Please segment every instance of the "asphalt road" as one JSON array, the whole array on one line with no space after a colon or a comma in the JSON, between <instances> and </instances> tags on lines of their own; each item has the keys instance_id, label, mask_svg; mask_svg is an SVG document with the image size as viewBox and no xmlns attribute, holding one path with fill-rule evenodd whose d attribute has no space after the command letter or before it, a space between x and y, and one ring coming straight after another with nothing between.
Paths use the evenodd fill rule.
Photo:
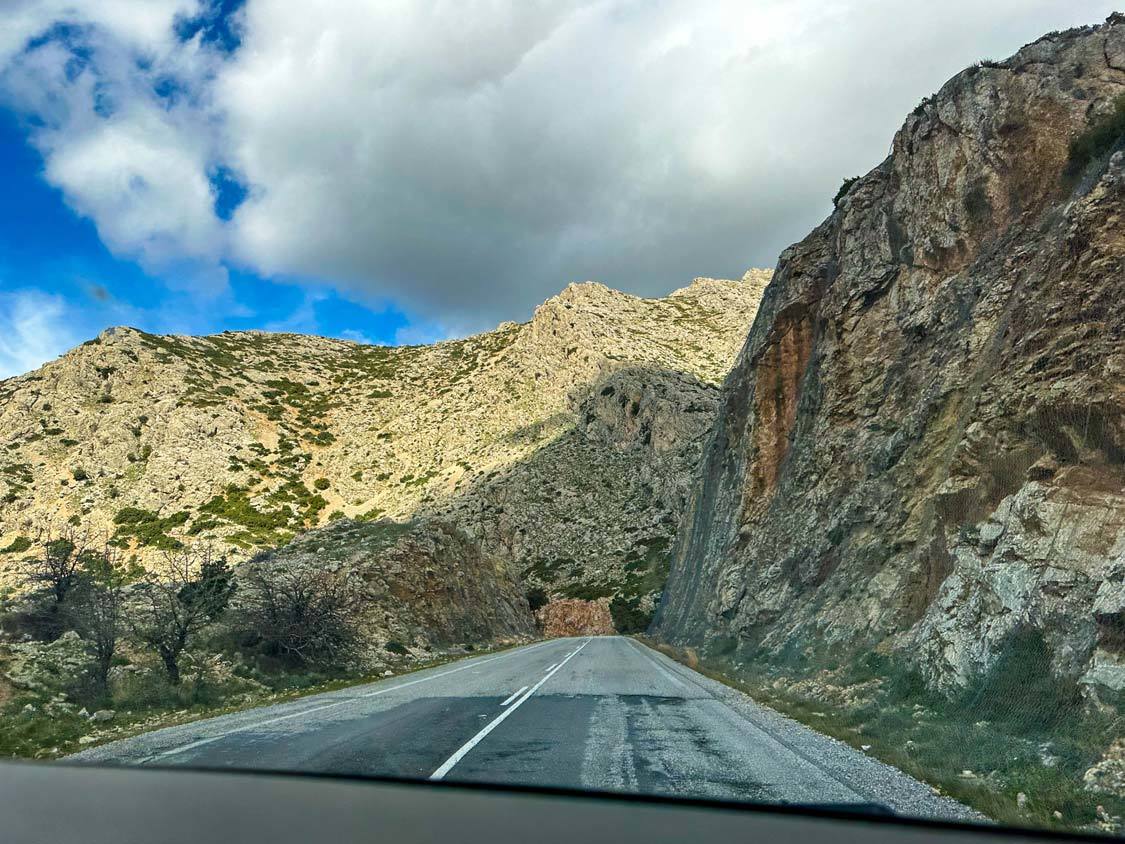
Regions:
<instances>
[{"instance_id":1,"label":"asphalt road","mask_svg":"<svg viewBox=\"0 0 1125 844\"><path fill-rule=\"evenodd\" d=\"M936 795L929 787L837 741L814 732L626 637L552 640L493 655L476 657L375 683L156 731L84 751L69 758L76 762L250 768L570 787L684 796L795 803L878 803L902 814L958 819L978 818L962 805Z\"/></svg>"}]
</instances>

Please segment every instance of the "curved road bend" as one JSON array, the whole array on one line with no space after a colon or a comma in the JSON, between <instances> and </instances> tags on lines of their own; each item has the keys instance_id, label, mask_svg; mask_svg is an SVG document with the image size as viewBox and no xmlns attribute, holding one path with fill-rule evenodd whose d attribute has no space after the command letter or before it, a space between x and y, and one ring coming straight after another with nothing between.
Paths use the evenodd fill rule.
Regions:
<instances>
[{"instance_id":1,"label":"curved road bend","mask_svg":"<svg viewBox=\"0 0 1125 844\"><path fill-rule=\"evenodd\" d=\"M492 655L475 657L387 680L156 731L84 751L68 758L81 763L146 764L291 770L568 787L684 796L795 803L879 803L902 814L961 819L980 818L962 805L934 794L928 786L839 742L812 731L627 637L555 639Z\"/></svg>"}]
</instances>

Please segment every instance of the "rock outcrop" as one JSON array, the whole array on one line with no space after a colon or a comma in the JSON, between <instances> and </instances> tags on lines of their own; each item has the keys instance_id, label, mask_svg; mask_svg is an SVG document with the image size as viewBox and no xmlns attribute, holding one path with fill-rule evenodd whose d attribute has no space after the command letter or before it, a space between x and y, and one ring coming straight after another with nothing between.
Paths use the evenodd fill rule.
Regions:
<instances>
[{"instance_id":1,"label":"rock outcrop","mask_svg":"<svg viewBox=\"0 0 1125 844\"><path fill-rule=\"evenodd\" d=\"M832 216L784 253L732 373L674 553L673 568L654 630L675 643L702 645L733 660L762 658L812 667L876 648L907 659L935 688L956 689L990 668L1016 638L1035 636L1050 655L1050 672L1078 683L1090 700L1118 700L1125 689L1125 179L1125 152L1071 155L1070 142L1102 123L1125 92L1125 17L1113 16L1103 25L1047 35L1003 62L986 62L960 73L907 117L885 162L845 190Z\"/></svg>"},{"instance_id":2,"label":"rock outcrop","mask_svg":"<svg viewBox=\"0 0 1125 844\"><path fill-rule=\"evenodd\" d=\"M590 601L578 599L559 599L544 606L536 615L544 636L551 637L612 635L615 631L615 627L608 603L605 599Z\"/></svg>"},{"instance_id":3,"label":"rock outcrop","mask_svg":"<svg viewBox=\"0 0 1125 844\"><path fill-rule=\"evenodd\" d=\"M358 626L369 651L364 661L366 665L377 664L380 658L407 650L419 657L431 650L461 644L513 641L530 637L537 632L524 587L504 560L487 554L455 526L431 520L414 525L388 521L360 522L344 519L304 534L270 556L269 565L287 567L312 567L354 577L362 586L362 621Z\"/></svg>"}]
</instances>

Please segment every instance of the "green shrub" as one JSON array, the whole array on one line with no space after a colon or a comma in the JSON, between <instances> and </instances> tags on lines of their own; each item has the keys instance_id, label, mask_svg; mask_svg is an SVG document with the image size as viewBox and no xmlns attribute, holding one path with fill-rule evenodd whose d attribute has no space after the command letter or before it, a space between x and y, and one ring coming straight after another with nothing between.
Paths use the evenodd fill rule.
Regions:
<instances>
[{"instance_id":1,"label":"green shrub","mask_svg":"<svg viewBox=\"0 0 1125 844\"><path fill-rule=\"evenodd\" d=\"M611 586L600 584L573 584L562 590L563 595L568 598L573 598L583 600L592 601L611 596L614 590Z\"/></svg>"},{"instance_id":2,"label":"green shrub","mask_svg":"<svg viewBox=\"0 0 1125 844\"><path fill-rule=\"evenodd\" d=\"M178 708L185 703L181 698L182 690L169 684L164 672L155 667L129 665L111 669L111 701L115 709L137 711Z\"/></svg>"},{"instance_id":3,"label":"green shrub","mask_svg":"<svg viewBox=\"0 0 1125 844\"><path fill-rule=\"evenodd\" d=\"M652 621L654 612L641 610L638 598L625 598L620 596L613 599L610 604L610 613L617 631L624 634L645 632Z\"/></svg>"},{"instance_id":4,"label":"green shrub","mask_svg":"<svg viewBox=\"0 0 1125 844\"><path fill-rule=\"evenodd\" d=\"M31 539L21 535L14 538L8 546L0 549L0 553L21 553L26 551L31 548L32 544Z\"/></svg>"},{"instance_id":5,"label":"green shrub","mask_svg":"<svg viewBox=\"0 0 1125 844\"><path fill-rule=\"evenodd\" d=\"M189 514L184 510L167 517L160 517L157 513L134 507L125 507L114 516L114 523L118 526L114 536L119 545L124 540L130 538L136 539L140 544L162 550L177 550L183 547L183 543L173 537L167 535L170 530L183 526L189 520Z\"/></svg>"},{"instance_id":6,"label":"green shrub","mask_svg":"<svg viewBox=\"0 0 1125 844\"><path fill-rule=\"evenodd\" d=\"M850 177L844 179L833 199L834 206L837 207L842 199L847 195L851 188L859 179L859 177Z\"/></svg>"},{"instance_id":7,"label":"green shrub","mask_svg":"<svg viewBox=\"0 0 1125 844\"><path fill-rule=\"evenodd\" d=\"M88 480L89 476L85 469L81 467L77 467L72 472L72 476L74 480L80 482Z\"/></svg>"},{"instance_id":8,"label":"green shrub","mask_svg":"<svg viewBox=\"0 0 1125 844\"><path fill-rule=\"evenodd\" d=\"M1057 676L1052 669L1053 655L1041 632L1029 629L1016 632L1006 641L996 662L991 669L972 684L955 702L968 718L984 719L1004 726L1016 734L1039 734L1053 731L1072 718L1081 707L1081 695L1078 684L1072 679Z\"/></svg>"},{"instance_id":9,"label":"green shrub","mask_svg":"<svg viewBox=\"0 0 1125 844\"><path fill-rule=\"evenodd\" d=\"M543 588L539 587L533 587L527 590L527 599L532 612L539 610L549 602L549 596Z\"/></svg>"},{"instance_id":10,"label":"green shrub","mask_svg":"<svg viewBox=\"0 0 1125 844\"><path fill-rule=\"evenodd\" d=\"M188 535L198 535L204 531L213 529L220 526L221 522L215 518L200 517L195 520L187 531Z\"/></svg>"},{"instance_id":11,"label":"green shrub","mask_svg":"<svg viewBox=\"0 0 1125 844\"><path fill-rule=\"evenodd\" d=\"M321 491L328 489L331 483L325 478L319 478L314 481L314 488Z\"/></svg>"},{"instance_id":12,"label":"green shrub","mask_svg":"<svg viewBox=\"0 0 1125 844\"><path fill-rule=\"evenodd\" d=\"M1121 95L1114 102L1112 109L1106 114L1096 119L1081 133L1071 141L1065 175L1071 179L1077 178L1091 162L1122 146L1125 141L1125 95Z\"/></svg>"},{"instance_id":13,"label":"green shrub","mask_svg":"<svg viewBox=\"0 0 1125 844\"><path fill-rule=\"evenodd\" d=\"M254 507L246 490L235 485L229 485L223 495L217 495L200 507L200 512L214 515L233 523L247 528L268 530L287 526L289 520L289 514L283 511L263 512Z\"/></svg>"}]
</instances>

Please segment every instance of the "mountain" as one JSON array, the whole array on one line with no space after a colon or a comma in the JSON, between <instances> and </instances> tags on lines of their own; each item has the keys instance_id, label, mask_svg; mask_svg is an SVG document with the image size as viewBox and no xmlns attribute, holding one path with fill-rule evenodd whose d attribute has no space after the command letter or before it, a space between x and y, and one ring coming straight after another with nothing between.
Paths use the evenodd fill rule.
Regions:
<instances>
[{"instance_id":1,"label":"mountain","mask_svg":"<svg viewBox=\"0 0 1125 844\"><path fill-rule=\"evenodd\" d=\"M339 560L396 553L413 565L442 569L466 555L450 552L438 561L418 548L472 548L478 572L501 563L508 571L488 593L511 599L509 576L552 597L611 598L622 625L644 627L667 570L668 550L725 377L752 320L769 271L749 271L742 281L700 279L662 299L640 299L594 283L574 284L536 310L532 321L459 340L415 347L381 347L301 335L243 332L204 337L157 336L116 327L34 372L0 383L0 550L20 551L44 532L73 528L106 537L147 563L183 545L216 544L238 560L319 529L284 553L297 559L317 543L334 547ZM501 626L504 632L527 628L527 620Z\"/></svg>"},{"instance_id":2,"label":"mountain","mask_svg":"<svg viewBox=\"0 0 1125 844\"><path fill-rule=\"evenodd\" d=\"M895 135L890 156L864 177L845 183L831 217L781 255L744 348L735 362L675 548L672 571L654 630L668 641L695 646L735 667L758 660L808 675L877 656L903 664L933 688L953 693L1004 667L1016 687L1045 688L1117 712L1125 689L1125 207L1125 16L1113 15L1105 24L1044 36L1006 60L970 67L920 103Z\"/></svg>"}]
</instances>

